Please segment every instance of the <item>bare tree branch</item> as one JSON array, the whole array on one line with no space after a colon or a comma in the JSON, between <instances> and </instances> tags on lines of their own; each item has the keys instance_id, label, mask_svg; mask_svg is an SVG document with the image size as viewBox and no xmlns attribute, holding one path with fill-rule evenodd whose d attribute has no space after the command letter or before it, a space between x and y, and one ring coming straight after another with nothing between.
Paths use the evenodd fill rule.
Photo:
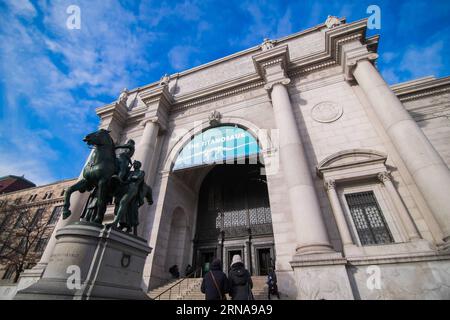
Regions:
<instances>
[{"instance_id":1,"label":"bare tree branch","mask_svg":"<svg viewBox=\"0 0 450 320\"><path fill-rule=\"evenodd\" d=\"M44 219L44 209L24 209L17 205L9 204L0 208L0 263L14 268L15 272L14 281L16 282L21 274L28 265L36 263L41 253L36 251L36 246L39 240L45 235L48 224L48 219Z\"/></svg>"}]
</instances>

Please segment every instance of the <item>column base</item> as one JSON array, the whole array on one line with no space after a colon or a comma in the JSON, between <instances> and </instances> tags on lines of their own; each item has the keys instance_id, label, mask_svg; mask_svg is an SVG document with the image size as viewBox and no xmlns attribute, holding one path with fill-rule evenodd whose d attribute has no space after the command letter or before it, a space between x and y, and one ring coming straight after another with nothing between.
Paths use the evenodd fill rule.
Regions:
<instances>
[{"instance_id":1,"label":"column base","mask_svg":"<svg viewBox=\"0 0 450 320\"><path fill-rule=\"evenodd\" d=\"M35 283L23 289L19 290L14 299L19 300L55 300L125 299L150 299L141 288L142 275L146 257L151 251L145 240L114 229L108 229L94 224L79 222L65 227L57 231L55 248L41 279Z\"/></svg>"},{"instance_id":2,"label":"column base","mask_svg":"<svg viewBox=\"0 0 450 320\"><path fill-rule=\"evenodd\" d=\"M347 260L342 257L341 253L335 252L327 252L329 253L305 254L296 254L290 264L294 271L295 279L297 286L297 300L353 300L354 297L347 272L346 267Z\"/></svg>"},{"instance_id":3,"label":"column base","mask_svg":"<svg viewBox=\"0 0 450 320\"><path fill-rule=\"evenodd\" d=\"M312 254L329 253L333 253L335 252L331 246L332 245L328 244L319 243L317 244L313 244L307 245L297 246L296 251L296 255Z\"/></svg>"}]
</instances>

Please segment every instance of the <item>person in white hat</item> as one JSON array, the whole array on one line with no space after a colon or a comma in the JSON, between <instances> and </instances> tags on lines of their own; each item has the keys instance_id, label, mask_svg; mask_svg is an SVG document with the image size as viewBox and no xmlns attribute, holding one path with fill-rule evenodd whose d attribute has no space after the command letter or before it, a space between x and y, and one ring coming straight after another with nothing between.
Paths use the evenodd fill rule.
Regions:
<instances>
[{"instance_id":1,"label":"person in white hat","mask_svg":"<svg viewBox=\"0 0 450 320\"><path fill-rule=\"evenodd\" d=\"M250 273L248 270L246 270L241 258L240 255L234 255L232 259L231 268L228 279L229 279L230 297L231 295L232 300L253 300L253 295L251 290L253 285Z\"/></svg>"}]
</instances>

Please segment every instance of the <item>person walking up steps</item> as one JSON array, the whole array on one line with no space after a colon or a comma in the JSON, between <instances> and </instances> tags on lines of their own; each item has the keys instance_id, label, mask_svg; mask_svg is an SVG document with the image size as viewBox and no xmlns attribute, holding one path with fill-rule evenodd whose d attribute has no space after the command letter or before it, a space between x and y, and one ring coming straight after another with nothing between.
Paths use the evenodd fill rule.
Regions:
<instances>
[{"instance_id":1,"label":"person walking up steps","mask_svg":"<svg viewBox=\"0 0 450 320\"><path fill-rule=\"evenodd\" d=\"M229 291L229 286L228 279L226 275L222 270L221 259L215 259L211 264L210 271L206 273L203 279L201 286L201 292L205 294L205 300L226 300L226 295Z\"/></svg>"},{"instance_id":2,"label":"person walking up steps","mask_svg":"<svg viewBox=\"0 0 450 320\"><path fill-rule=\"evenodd\" d=\"M253 284L250 273L249 271L245 269L244 265L240 256L241 255L234 255L232 259L231 269L229 273L229 279L230 295L233 300L254 300L252 292Z\"/></svg>"}]
</instances>

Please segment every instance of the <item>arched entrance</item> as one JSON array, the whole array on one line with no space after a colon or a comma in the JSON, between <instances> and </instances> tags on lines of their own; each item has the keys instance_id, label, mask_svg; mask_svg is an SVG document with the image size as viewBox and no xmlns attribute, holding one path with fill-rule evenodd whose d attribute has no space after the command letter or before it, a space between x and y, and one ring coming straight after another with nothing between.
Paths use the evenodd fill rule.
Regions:
<instances>
[{"instance_id":1,"label":"arched entrance","mask_svg":"<svg viewBox=\"0 0 450 320\"><path fill-rule=\"evenodd\" d=\"M240 254L248 270L254 275L266 275L274 262L274 242L270 207L267 186L266 176L261 174L261 164L222 164L214 167L203 180L199 193L197 220L194 241L194 265L207 271L209 262L215 257L220 257L223 263L226 272L234 254Z\"/></svg>"},{"instance_id":2,"label":"arched entrance","mask_svg":"<svg viewBox=\"0 0 450 320\"><path fill-rule=\"evenodd\" d=\"M226 272L233 254L241 254L246 267L255 275L265 274L270 266L275 263L275 250L266 180L264 163L272 146L266 131L260 132L258 128L244 120L235 118L223 118L223 125L205 128L202 124L180 138L168 154L163 166L160 192L157 196L160 206L155 208L155 215L152 225L155 231L149 243L155 248L151 259L149 271L149 287L155 287L165 283L170 277L168 269L172 264L178 264L182 274L189 263L194 267L203 267L215 257L221 258ZM232 193L220 208L220 227L216 229L216 216L212 218L206 214L212 212L205 205L205 195L209 193L211 197L218 197L218 193L225 195L240 185L247 187L238 192ZM188 225L186 229L186 245L182 254L181 247L173 244L179 243L177 230L182 229L174 213L179 207L185 214ZM216 192L211 190L219 190L222 182L226 188ZM243 222L243 218L248 224L237 224L234 220ZM180 255L186 258L180 263ZM201 229L211 229L205 233Z\"/></svg>"}]
</instances>

